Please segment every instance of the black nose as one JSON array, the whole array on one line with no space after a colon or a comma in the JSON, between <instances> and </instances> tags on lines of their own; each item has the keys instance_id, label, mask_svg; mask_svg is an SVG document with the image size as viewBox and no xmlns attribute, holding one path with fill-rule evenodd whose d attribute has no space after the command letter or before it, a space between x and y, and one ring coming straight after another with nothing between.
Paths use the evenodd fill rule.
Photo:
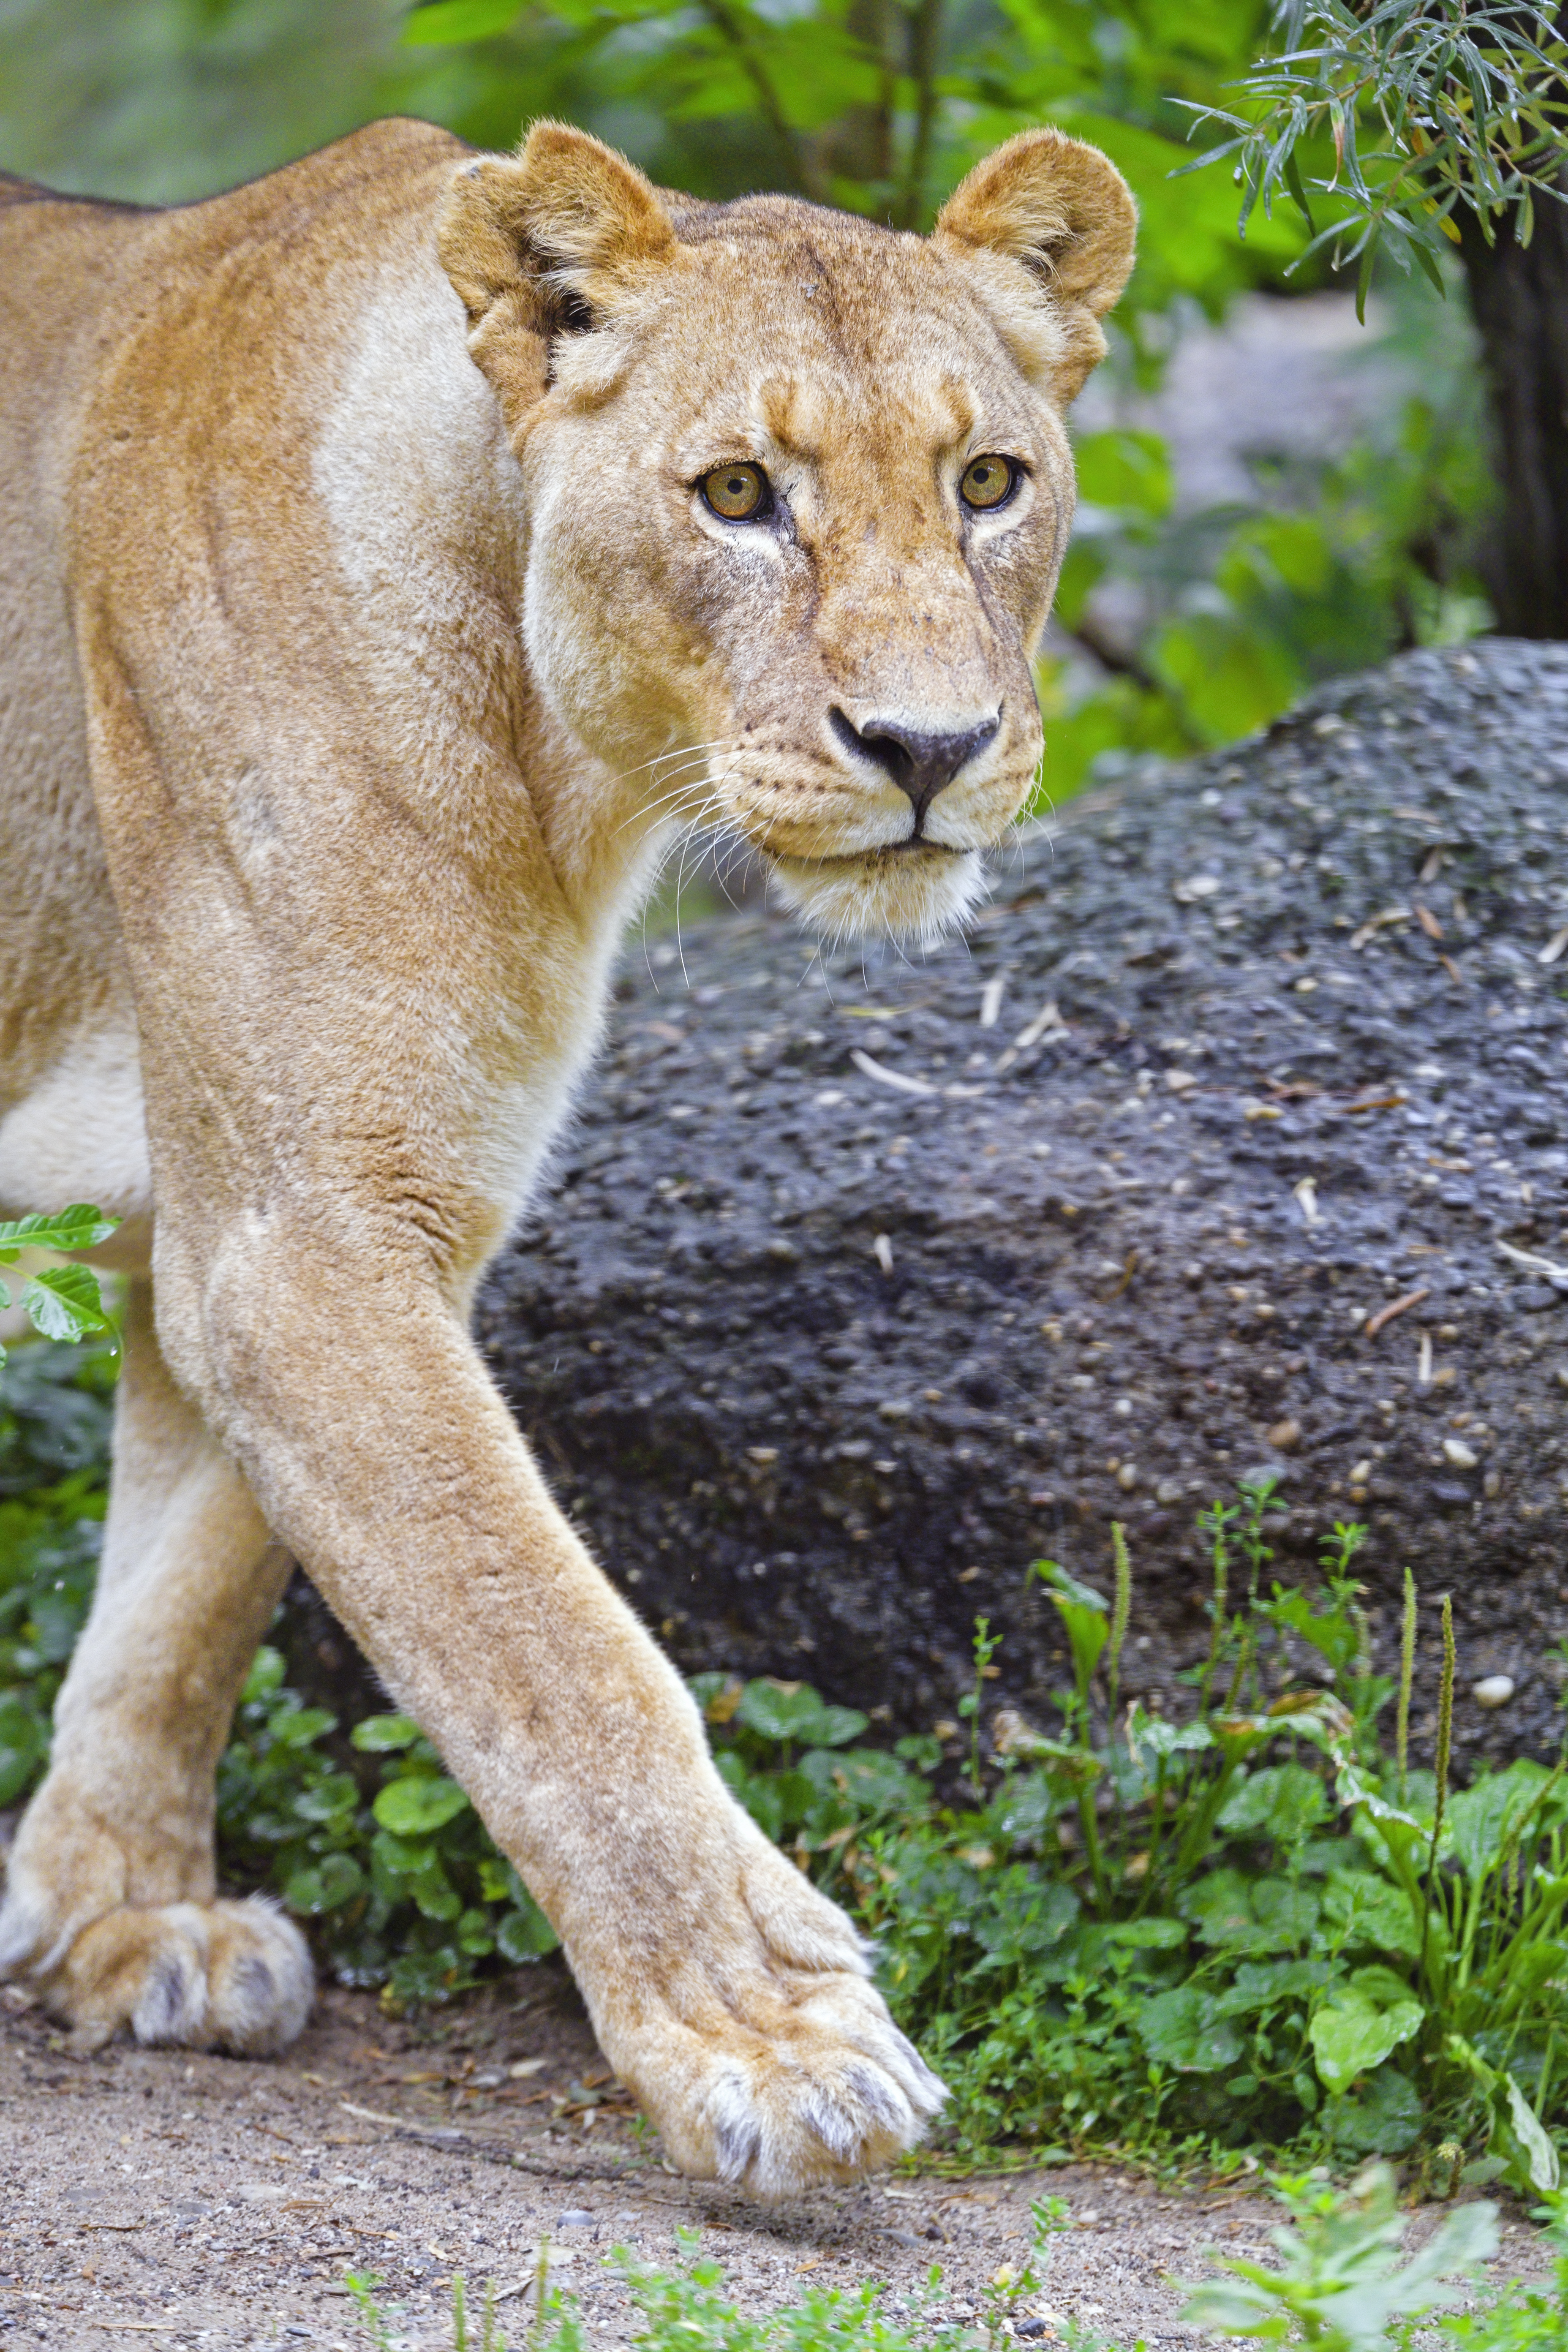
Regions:
<instances>
[{"instance_id":1,"label":"black nose","mask_svg":"<svg viewBox=\"0 0 1568 2352\"><path fill-rule=\"evenodd\" d=\"M930 804L973 757L993 740L999 728L1000 714L969 728L955 731L927 732L894 720L873 719L858 729L837 707L829 712L830 725L840 744L874 761L910 798L915 812L915 828L918 835Z\"/></svg>"}]
</instances>

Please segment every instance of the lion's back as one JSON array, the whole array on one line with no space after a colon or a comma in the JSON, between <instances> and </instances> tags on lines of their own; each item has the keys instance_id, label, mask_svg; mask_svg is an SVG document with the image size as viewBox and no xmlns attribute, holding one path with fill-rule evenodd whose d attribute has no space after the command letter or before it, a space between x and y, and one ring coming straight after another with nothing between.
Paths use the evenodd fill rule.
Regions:
<instances>
[{"instance_id":1,"label":"lion's back","mask_svg":"<svg viewBox=\"0 0 1568 2352\"><path fill-rule=\"evenodd\" d=\"M386 252L419 236L463 143L429 123L395 120L376 123L262 179L202 202L163 210L68 196L0 173L0 904L11 911L0 925L0 1118L53 1061L83 1005L120 993L118 929L93 807L72 604L86 573L103 573L105 548L72 546L110 507L111 478L133 520L108 544L109 567L139 564L177 493L170 457L177 439L196 440L247 389L262 345L270 341L274 370L310 401L308 325L315 325L324 288L384 268ZM153 410L168 429L148 433Z\"/></svg>"}]
</instances>

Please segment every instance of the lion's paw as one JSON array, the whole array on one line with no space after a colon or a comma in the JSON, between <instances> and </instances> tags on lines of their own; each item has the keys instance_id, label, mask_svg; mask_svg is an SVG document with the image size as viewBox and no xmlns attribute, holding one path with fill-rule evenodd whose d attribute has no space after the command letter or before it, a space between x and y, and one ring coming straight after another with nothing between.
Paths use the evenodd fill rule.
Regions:
<instances>
[{"instance_id":1,"label":"lion's paw","mask_svg":"<svg viewBox=\"0 0 1568 2352\"><path fill-rule=\"evenodd\" d=\"M297 2038L308 2017L313 1995L313 1971L307 1946L300 1931L264 1897L115 1908L81 1928L62 1950L45 1951L16 1900L0 1914L0 1972L27 1976L51 2009L71 2028L72 2047L83 2052L100 2048L123 2027L145 2044L170 2044L258 2056L276 2053Z\"/></svg>"},{"instance_id":2,"label":"lion's paw","mask_svg":"<svg viewBox=\"0 0 1568 2352\"><path fill-rule=\"evenodd\" d=\"M659 2002L645 2002L630 2030L602 2032L607 2053L645 2105L676 2165L692 2178L723 2179L768 2199L856 2179L889 2162L919 2141L946 2096L945 2088L895 2024L868 1977L866 1949L843 1915L776 1856L746 1874L747 1947L722 1932L686 1960Z\"/></svg>"}]
</instances>

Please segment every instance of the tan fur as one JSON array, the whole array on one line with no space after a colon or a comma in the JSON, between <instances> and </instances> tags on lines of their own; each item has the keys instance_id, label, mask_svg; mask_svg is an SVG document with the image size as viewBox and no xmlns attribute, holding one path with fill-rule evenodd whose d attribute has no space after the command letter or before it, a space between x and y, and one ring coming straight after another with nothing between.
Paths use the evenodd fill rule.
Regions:
<instances>
[{"instance_id":1,"label":"tan fur","mask_svg":"<svg viewBox=\"0 0 1568 2352\"><path fill-rule=\"evenodd\" d=\"M90 2043L113 2033L265 2051L297 2032L310 1997L303 1942L268 1906L215 1901L212 1782L237 1689L292 1552L442 1752L560 1931L605 2048L685 2168L774 2191L851 2175L917 2138L941 2088L889 2021L855 1931L731 1801L683 1687L558 1511L467 1337L475 1282L526 1199L596 1041L619 930L682 827L711 821L744 834L815 922L931 938L963 913L1028 787L1040 746L1029 668L1071 517L1071 469L1061 421L1131 258L1131 204L1102 157L1047 132L1014 142L971 176L926 241L776 197L710 207L665 192L582 133L538 125L518 158L475 157L427 126L389 122L209 205L148 215L0 188L0 1209L97 1200L127 1219L119 1247L134 1277L106 1552L95 1608L60 1699L53 1764L13 1848L0 1951ZM915 823L914 801L852 730L960 731L994 730ZM764 466L784 504L767 527L723 523L694 487L713 467ZM1005 509L965 516L955 485L986 451L1027 468Z\"/></svg>"}]
</instances>

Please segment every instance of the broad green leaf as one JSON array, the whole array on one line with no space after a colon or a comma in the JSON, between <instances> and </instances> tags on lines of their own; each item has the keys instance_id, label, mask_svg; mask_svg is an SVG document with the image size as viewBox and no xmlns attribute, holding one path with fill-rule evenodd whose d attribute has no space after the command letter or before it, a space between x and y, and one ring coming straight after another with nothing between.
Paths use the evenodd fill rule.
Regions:
<instances>
[{"instance_id":1,"label":"broad green leaf","mask_svg":"<svg viewBox=\"0 0 1568 2352\"><path fill-rule=\"evenodd\" d=\"M112 1332L114 1327L105 1308L96 1275L87 1266L73 1265L45 1268L32 1277L23 1291L21 1304L38 1331L48 1339L77 1343L97 1331Z\"/></svg>"},{"instance_id":2,"label":"broad green leaf","mask_svg":"<svg viewBox=\"0 0 1568 2352\"><path fill-rule=\"evenodd\" d=\"M495 1944L506 1958L517 1964L542 1957L558 1948L559 1938L541 1908L529 1897L505 1915L495 1928Z\"/></svg>"},{"instance_id":3,"label":"broad green leaf","mask_svg":"<svg viewBox=\"0 0 1568 2352\"><path fill-rule=\"evenodd\" d=\"M1331 2095L1344 2092L1356 2078L1380 2066L1394 2049L1418 2032L1426 2014L1422 2004L1390 1969L1373 1967L1358 1970L1311 2018L1309 2032L1320 2077Z\"/></svg>"},{"instance_id":4,"label":"broad green leaf","mask_svg":"<svg viewBox=\"0 0 1568 2352\"><path fill-rule=\"evenodd\" d=\"M1519 1758L1501 1773L1489 1773L1450 1798L1447 1814L1448 1844L1473 1885L1479 1885L1498 1867L1508 1835L1518 1831L1551 1776L1539 1763Z\"/></svg>"},{"instance_id":5,"label":"broad green leaf","mask_svg":"<svg viewBox=\"0 0 1568 2352\"><path fill-rule=\"evenodd\" d=\"M826 1747L842 1745L866 1729L868 1718L854 1710L828 1706L811 1686L763 1678L748 1682L736 1708L734 1719L765 1738Z\"/></svg>"},{"instance_id":6,"label":"broad green leaf","mask_svg":"<svg viewBox=\"0 0 1568 2352\"><path fill-rule=\"evenodd\" d=\"M1182 1921L1167 1917L1155 1917L1106 1924L1098 1930L1104 1942L1127 1948L1154 1950L1174 1950L1186 1946L1190 1932Z\"/></svg>"},{"instance_id":7,"label":"broad green leaf","mask_svg":"<svg viewBox=\"0 0 1568 2352\"><path fill-rule=\"evenodd\" d=\"M1325 2118L1336 2146L1362 2154L1396 2157L1404 2154L1416 2139L1424 2120L1424 2106L1414 2083L1392 2064L1381 2065L1334 2105Z\"/></svg>"},{"instance_id":8,"label":"broad green leaf","mask_svg":"<svg viewBox=\"0 0 1568 2352\"><path fill-rule=\"evenodd\" d=\"M428 1835L468 1808L470 1801L456 1783L443 1776L419 1775L390 1782L378 1792L372 1808L377 1822L398 1837L410 1838Z\"/></svg>"},{"instance_id":9,"label":"broad green leaf","mask_svg":"<svg viewBox=\"0 0 1568 2352\"><path fill-rule=\"evenodd\" d=\"M1185 1890L1178 1900L1177 1910L1195 1923L1203 1942L1244 1952L1268 1953L1302 1943L1311 1935L1319 1916L1319 1902L1312 1890L1275 1876L1254 1880L1230 1868L1209 1873Z\"/></svg>"},{"instance_id":10,"label":"broad green leaf","mask_svg":"<svg viewBox=\"0 0 1568 2352\"><path fill-rule=\"evenodd\" d=\"M282 1686L286 1671L286 1664L280 1653L267 1644L257 1650L241 1696L241 1705L252 1704L271 1696Z\"/></svg>"},{"instance_id":11,"label":"broad green leaf","mask_svg":"<svg viewBox=\"0 0 1568 2352\"><path fill-rule=\"evenodd\" d=\"M1217 2013L1213 1999L1190 1985L1158 1994L1144 2003L1135 2021L1150 2059L1183 2073L1213 2073L1235 2064L1244 2047L1234 2024Z\"/></svg>"},{"instance_id":12,"label":"broad green leaf","mask_svg":"<svg viewBox=\"0 0 1568 2352\"><path fill-rule=\"evenodd\" d=\"M1253 1772L1241 1780L1218 1816L1218 1827L1229 1834L1265 1834L1289 1845L1297 1843L1329 1814L1329 1803L1320 1776L1300 1764L1289 1762Z\"/></svg>"},{"instance_id":13,"label":"broad green leaf","mask_svg":"<svg viewBox=\"0 0 1568 2352\"><path fill-rule=\"evenodd\" d=\"M1343 1868L1331 1871L1324 1885L1323 1922L1337 1942L1349 1947L1365 1946L1414 1959L1419 1957L1422 1941L1422 1925L1405 1892L1375 1872Z\"/></svg>"},{"instance_id":14,"label":"broad green leaf","mask_svg":"<svg viewBox=\"0 0 1568 2352\"><path fill-rule=\"evenodd\" d=\"M365 1718L354 1726L350 1736L354 1748L366 1752L387 1752L405 1748L420 1737L419 1727L403 1714L386 1714Z\"/></svg>"},{"instance_id":15,"label":"broad green leaf","mask_svg":"<svg viewBox=\"0 0 1568 2352\"><path fill-rule=\"evenodd\" d=\"M69 1252L88 1249L99 1244L115 1231L120 1221L88 1204L76 1204L56 1213L35 1213L15 1221L0 1220L0 1263L14 1263L23 1247L39 1247Z\"/></svg>"},{"instance_id":16,"label":"broad green leaf","mask_svg":"<svg viewBox=\"0 0 1568 2352\"><path fill-rule=\"evenodd\" d=\"M47 1757L48 1734L46 1717L18 1694L0 1699L0 1805L6 1804L21 1794Z\"/></svg>"},{"instance_id":17,"label":"broad green leaf","mask_svg":"<svg viewBox=\"0 0 1568 2352\"><path fill-rule=\"evenodd\" d=\"M363 1871L351 1856L338 1852L325 1855L316 1866L295 1872L285 1885L284 1899L289 1909L304 1916L324 1916L345 1906L364 1891L366 1881Z\"/></svg>"},{"instance_id":18,"label":"broad green leaf","mask_svg":"<svg viewBox=\"0 0 1568 2352\"><path fill-rule=\"evenodd\" d=\"M929 1798L925 1783L895 1758L878 1750L810 1749L800 1759L799 1771L814 1793L837 1797L856 1811L869 1813L900 1810L918 1812ZM781 1785L792 1776L779 1776Z\"/></svg>"},{"instance_id":19,"label":"broad green leaf","mask_svg":"<svg viewBox=\"0 0 1568 2352\"><path fill-rule=\"evenodd\" d=\"M1556 2147L1510 2074L1503 2076L1494 2105L1494 2125L1490 2146L1507 2159L1507 2179L1519 2189L1531 2189L1543 2195L1555 2193L1560 2184L1560 2166Z\"/></svg>"},{"instance_id":20,"label":"broad green leaf","mask_svg":"<svg viewBox=\"0 0 1568 2352\"><path fill-rule=\"evenodd\" d=\"M1130 1712L1128 1734L1130 1745L1156 1758L1167 1758L1174 1753L1194 1752L1214 1747L1214 1736L1205 1725L1194 1721L1181 1726L1146 1714L1139 1703L1134 1702Z\"/></svg>"},{"instance_id":21,"label":"broad green leaf","mask_svg":"<svg viewBox=\"0 0 1568 2352\"><path fill-rule=\"evenodd\" d=\"M1258 2014L1287 2002L1308 2000L1330 1980L1331 1971L1326 1961L1309 1959L1291 1959L1268 1962L1244 1962L1237 1968L1230 1987L1216 1996L1216 2007L1222 2013L1234 2016Z\"/></svg>"}]
</instances>

